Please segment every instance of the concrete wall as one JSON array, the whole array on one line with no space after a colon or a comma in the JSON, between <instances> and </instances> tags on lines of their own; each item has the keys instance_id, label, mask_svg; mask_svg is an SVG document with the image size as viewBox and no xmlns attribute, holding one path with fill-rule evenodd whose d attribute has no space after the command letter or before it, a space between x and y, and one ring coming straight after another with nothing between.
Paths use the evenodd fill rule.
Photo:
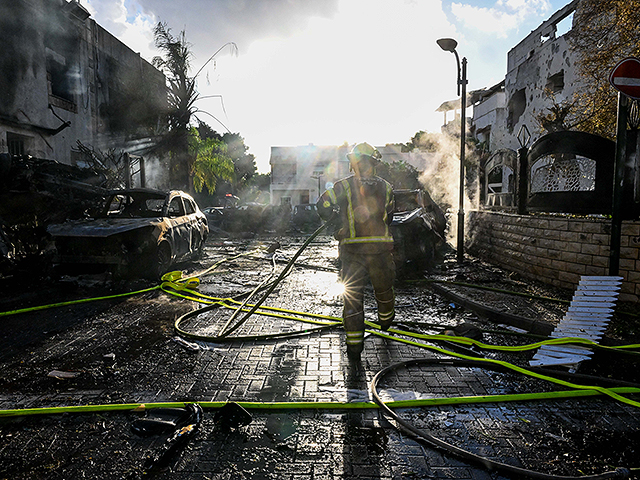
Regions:
<instances>
[{"instance_id":1,"label":"concrete wall","mask_svg":"<svg viewBox=\"0 0 640 480\"><path fill-rule=\"evenodd\" d=\"M530 278L573 291L582 275L608 275L610 219L600 218L575 218L553 215L524 215L487 211L471 211L468 215L469 253L482 259ZM619 273L624 279L620 297L620 301L640 302L640 221L624 221L622 227L620 269Z\"/></svg>"}]
</instances>

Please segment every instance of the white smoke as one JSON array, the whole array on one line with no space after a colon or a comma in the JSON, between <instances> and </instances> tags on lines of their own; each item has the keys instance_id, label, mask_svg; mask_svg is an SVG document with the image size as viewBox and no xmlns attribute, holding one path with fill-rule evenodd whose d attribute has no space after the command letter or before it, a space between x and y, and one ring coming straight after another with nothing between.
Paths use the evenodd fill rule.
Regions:
<instances>
[{"instance_id":1,"label":"white smoke","mask_svg":"<svg viewBox=\"0 0 640 480\"><path fill-rule=\"evenodd\" d=\"M454 243L456 238L460 193L460 138L454 136L443 134L437 136L438 142L438 149L434 152L421 153L425 158L425 167L419 179L421 183L429 193L434 201L442 208L448 218L447 242ZM468 194L477 188L475 181L471 184L465 184L465 193L464 202L465 220L469 217L465 214L475 206ZM465 224L465 232L468 230Z\"/></svg>"}]
</instances>

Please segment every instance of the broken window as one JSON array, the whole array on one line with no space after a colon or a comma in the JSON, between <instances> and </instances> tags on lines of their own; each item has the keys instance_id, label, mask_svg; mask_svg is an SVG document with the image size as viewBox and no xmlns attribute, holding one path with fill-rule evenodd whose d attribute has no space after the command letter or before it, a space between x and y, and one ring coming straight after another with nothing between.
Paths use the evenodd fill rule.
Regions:
<instances>
[{"instance_id":1,"label":"broken window","mask_svg":"<svg viewBox=\"0 0 640 480\"><path fill-rule=\"evenodd\" d=\"M514 127L518 122L521 116L524 112L526 108L527 103L526 98L526 93L524 88L515 92L510 99L508 105L508 128L511 134L513 131Z\"/></svg>"},{"instance_id":2,"label":"broken window","mask_svg":"<svg viewBox=\"0 0 640 480\"><path fill-rule=\"evenodd\" d=\"M162 209L164 205L164 199L147 199L145 203L146 203L146 207L149 212L153 214L157 214L158 216L162 214Z\"/></svg>"},{"instance_id":3,"label":"broken window","mask_svg":"<svg viewBox=\"0 0 640 480\"><path fill-rule=\"evenodd\" d=\"M106 215L108 216L119 215L123 210L127 202L127 197L123 195L116 195L112 197L111 201L108 205Z\"/></svg>"},{"instance_id":4,"label":"broken window","mask_svg":"<svg viewBox=\"0 0 640 480\"><path fill-rule=\"evenodd\" d=\"M76 95L79 91L78 84L80 80L79 63L81 42L79 36L64 34L54 30L50 30L45 35L46 72L49 91L49 103L72 112L77 112Z\"/></svg>"},{"instance_id":5,"label":"broken window","mask_svg":"<svg viewBox=\"0 0 640 480\"><path fill-rule=\"evenodd\" d=\"M171 201L169 205L168 212L168 216L172 217L184 216L184 208L181 197L174 197Z\"/></svg>"},{"instance_id":6,"label":"broken window","mask_svg":"<svg viewBox=\"0 0 640 480\"><path fill-rule=\"evenodd\" d=\"M190 199L186 198L184 200L184 205L187 216L188 215L195 213L196 210L194 205L192 201Z\"/></svg>"},{"instance_id":7,"label":"broken window","mask_svg":"<svg viewBox=\"0 0 640 480\"><path fill-rule=\"evenodd\" d=\"M570 14L561 20L556 24L556 34L558 37L564 35L572 29L573 25L573 21L574 11Z\"/></svg>"},{"instance_id":8,"label":"broken window","mask_svg":"<svg viewBox=\"0 0 640 480\"><path fill-rule=\"evenodd\" d=\"M7 132L7 141L8 153L12 156L17 156L24 155L29 152L27 148L29 137Z\"/></svg>"},{"instance_id":9,"label":"broken window","mask_svg":"<svg viewBox=\"0 0 640 480\"><path fill-rule=\"evenodd\" d=\"M560 93L564 88L564 70L561 70L560 72L548 77L547 82L545 88L549 90L554 93Z\"/></svg>"}]
</instances>

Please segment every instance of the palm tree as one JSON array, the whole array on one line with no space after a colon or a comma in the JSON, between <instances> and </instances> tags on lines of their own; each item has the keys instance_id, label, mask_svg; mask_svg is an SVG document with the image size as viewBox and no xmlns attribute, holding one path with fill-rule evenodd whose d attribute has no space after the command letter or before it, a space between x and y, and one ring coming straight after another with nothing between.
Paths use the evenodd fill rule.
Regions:
<instances>
[{"instance_id":1,"label":"palm tree","mask_svg":"<svg viewBox=\"0 0 640 480\"><path fill-rule=\"evenodd\" d=\"M206 65L226 46L230 46L233 53L237 53L237 47L235 43L229 42L215 52L193 77L189 75L192 57L191 45L187 42L184 30L175 38L170 29L165 22L159 22L154 29L154 36L156 47L165 53L163 57L155 57L152 64L165 73L168 83L168 103L167 122L168 130L163 140L163 146L169 152L170 160L170 179L172 186L192 191L194 167L198 153L190 149L190 132L192 117L201 111L194 104L201 98L197 90L197 77Z\"/></svg>"}]
</instances>

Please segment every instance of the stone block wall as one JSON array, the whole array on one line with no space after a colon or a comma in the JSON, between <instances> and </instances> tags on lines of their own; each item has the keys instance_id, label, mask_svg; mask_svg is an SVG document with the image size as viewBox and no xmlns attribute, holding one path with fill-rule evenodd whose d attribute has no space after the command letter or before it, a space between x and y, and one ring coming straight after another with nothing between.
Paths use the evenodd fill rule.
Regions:
<instances>
[{"instance_id":1,"label":"stone block wall","mask_svg":"<svg viewBox=\"0 0 640 480\"><path fill-rule=\"evenodd\" d=\"M467 247L469 253L493 264L546 283L573 291L582 275L608 275L609 255L610 220L602 218L576 218L554 215L521 215L491 211L471 211L468 215L467 230L468 234ZM622 227L620 266L619 273L624 279L619 299L623 301L640 302L640 221L624 221Z\"/></svg>"}]
</instances>

